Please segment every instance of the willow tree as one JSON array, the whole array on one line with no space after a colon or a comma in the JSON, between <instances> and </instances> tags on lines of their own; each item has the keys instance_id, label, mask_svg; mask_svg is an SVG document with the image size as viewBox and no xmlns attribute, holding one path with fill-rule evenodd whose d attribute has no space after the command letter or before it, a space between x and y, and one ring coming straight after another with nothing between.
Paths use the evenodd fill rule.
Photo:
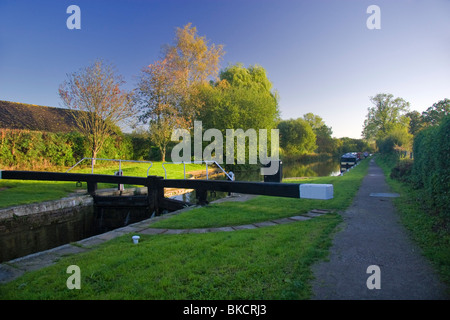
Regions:
<instances>
[{"instance_id":1,"label":"willow tree","mask_svg":"<svg viewBox=\"0 0 450 320\"><path fill-rule=\"evenodd\" d=\"M279 118L279 96L277 91L273 90L273 86L267 75L266 70L262 67L257 65L246 67L239 63L234 65L229 66L220 73L220 81L217 82L203 88L201 95L202 99L205 103L204 107L201 111L199 116L206 128L216 128L220 130L233 129L241 128L245 130L252 128L255 129L275 129Z\"/></svg>"},{"instance_id":2,"label":"willow tree","mask_svg":"<svg viewBox=\"0 0 450 320\"><path fill-rule=\"evenodd\" d=\"M88 140L90 146L93 166L98 153L102 148L107 138L117 131L117 127L125 121L132 118L134 114L134 101L132 97L132 93L120 88L126 83L121 76L116 74L113 66L102 61L97 61L92 64L78 71L67 75L67 79L60 85L59 94L65 106L71 110L75 122L80 131Z\"/></svg>"},{"instance_id":3,"label":"willow tree","mask_svg":"<svg viewBox=\"0 0 450 320\"><path fill-rule=\"evenodd\" d=\"M264 159L269 152L276 152L272 147L272 134L277 134L271 129L276 129L279 118L278 95L267 75L266 69L257 65L246 67L239 63L229 66L220 73L220 81L212 82L201 90L201 99L205 104L199 113L198 119L202 121L204 129L217 129L221 131L223 136L227 136L230 129L239 135L240 130L245 131L246 139L238 138L236 144L228 140L222 141L223 147L227 154L227 164L230 164L231 154L238 155L241 147L245 149L247 159L251 159L250 153L253 149L250 144L257 139L249 139L253 131L259 138L259 144L263 141L260 136L267 130L270 132L267 137L268 149L258 148L259 158ZM242 158L235 156L236 163L242 163ZM220 144L220 140L213 142Z\"/></svg>"}]
</instances>

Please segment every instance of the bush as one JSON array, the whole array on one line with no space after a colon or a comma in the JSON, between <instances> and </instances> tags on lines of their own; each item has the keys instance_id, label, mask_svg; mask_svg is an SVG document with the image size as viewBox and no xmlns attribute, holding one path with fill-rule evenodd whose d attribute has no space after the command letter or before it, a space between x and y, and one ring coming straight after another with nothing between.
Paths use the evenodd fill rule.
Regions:
<instances>
[{"instance_id":1,"label":"bush","mask_svg":"<svg viewBox=\"0 0 450 320\"><path fill-rule=\"evenodd\" d=\"M78 161L85 157L90 157L90 152L88 142L86 138L78 132L73 132L66 134L66 135L72 150L72 158Z\"/></svg>"},{"instance_id":2,"label":"bush","mask_svg":"<svg viewBox=\"0 0 450 320\"><path fill-rule=\"evenodd\" d=\"M414 140L413 150L415 158L412 173L411 180L416 188L423 188L425 197L429 199L430 205L439 213L443 215L446 219L450 219L450 197L449 193L450 187L450 172L449 168L450 164L450 116L446 116L439 126L433 126L423 130L418 134Z\"/></svg>"},{"instance_id":3,"label":"bush","mask_svg":"<svg viewBox=\"0 0 450 320\"><path fill-rule=\"evenodd\" d=\"M121 134L111 136L105 139L103 147L97 155L98 158L117 159L133 159L133 149L131 145L131 140L127 137ZM90 153L89 155L84 157L91 157Z\"/></svg>"},{"instance_id":4,"label":"bush","mask_svg":"<svg viewBox=\"0 0 450 320\"><path fill-rule=\"evenodd\" d=\"M385 137L377 140L377 145L380 153L386 154L393 153L400 150L410 150L410 147L412 139L412 135L408 132L406 128L402 127L392 128Z\"/></svg>"},{"instance_id":5,"label":"bush","mask_svg":"<svg viewBox=\"0 0 450 320\"><path fill-rule=\"evenodd\" d=\"M145 132L134 132L126 135L130 141L131 143L133 155L134 160L149 160L151 151L151 144L149 134Z\"/></svg>"},{"instance_id":6,"label":"bush","mask_svg":"<svg viewBox=\"0 0 450 320\"><path fill-rule=\"evenodd\" d=\"M0 166L8 168L33 169L41 169L56 166L70 166L85 157L91 157L91 153L87 139L78 132L64 133L54 133L24 130L2 129L0 132ZM133 150L131 140L123 135L119 134L118 135L109 137L106 142L98 157L118 159L133 159Z\"/></svg>"},{"instance_id":7,"label":"bush","mask_svg":"<svg viewBox=\"0 0 450 320\"><path fill-rule=\"evenodd\" d=\"M412 160L408 159L403 159L405 160L400 160L396 166L392 169L390 176L392 179L401 180L399 181L409 182L411 178L411 175L414 162Z\"/></svg>"}]
</instances>

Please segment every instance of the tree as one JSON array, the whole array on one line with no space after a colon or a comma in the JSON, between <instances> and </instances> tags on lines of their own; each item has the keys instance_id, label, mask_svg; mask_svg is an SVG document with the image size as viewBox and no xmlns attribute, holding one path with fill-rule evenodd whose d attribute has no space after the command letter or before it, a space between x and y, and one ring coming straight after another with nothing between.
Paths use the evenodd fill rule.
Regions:
<instances>
[{"instance_id":1,"label":"tree","mask_svg":"<svg viewBox=\"0 0 450 320\"><path fill-rule=\"evenodd\" d=\"M307 121L311 126L312 129L315 130L319 130L325 127L328 132L325 132L330 135L332 134L331 128L328 128L325 124L324 120L319 116L312 113L307 113L303 115L303 119Z\"/></svg>"},{"instance_id":2,"label":"tree","mask_svg":"<svg viewBox=\"0 0 450 320\"><path fill-rule=\"evenodd\" d=\"M331 136L332 134L332 129L326 125L323 119L319 116L312 113L306 113L303 117L310 125L316 135L317 153L333 153L336 147L335 142Z\"/></svg>"},{"instance_id":3,"label":"tree","mask_svg":"<svg viewBox=\"0 0 450 320\"><path fill-rule=\"evenodd\" d=\"M182 28L177 28L174 44L166 46L164 50L164 59L170 67L169 72L176 77L176 84L179 88L178 91L181 95L180 106L184 117L191 126L203 104L198 98L200 87L210 80L214 81L217 80L221 60L224 54L223 45L210 44L206 38L197 34L197 29L189 23Z\"/></svg>"},{"instance_id":4,"label":"tree","mask_svg":"<svg viewBox=\"0 0 450 320\"><path fill-rule=\"evenodd\" d=\"M206 84L208 80L217 78L219 63L223 54L223 46L211 44L203 37L198 36L196 28L188 24L182 28L177 28L174 43L163 48L163 58L143 69L137 88L137 101L140 112L140 120L145 123L149 122L149 128L152 141L159 147L164 162L167 147L171 140L172 131L177 128L192 128L195 119L204 103L199 97L200 88Z\"/></svg>"},{"instance_id":5,"label":"tree","mask_svg":"<svg viewBox=\"0 0 450 320\"><path fill-rule=\"evenodd\" d=\"M347 137L343 137L335 140L336 148L337 153L340 155L350 152L361 152L366 151L370 152L375 150L368 143L368 142L362 139L355 139Z\"/></svg>"},{"instance_id":6,"label":"tree","mask_svg":"<svg viewBox=\"0 0 450 320\"><path fill-rule=\"evenodd\" d=\"M113 66L102 61L96 61L95 63L76 72L68 75L68 79L61 84L59 90L59 94L65 106L74 111L72 114L77 125L81 133L85 135L88 139L92 153L92 164L95 164L95 159L98 153L109 136L119 130L117 126L124 121L132 118L134 114L134 102L132 93L120 88L126 83L121 76L116 74Z\"/></svg>"},{"instance_id":7,"label":"tree","mask_svg":"<svg viewBox=\"0 0 450 320\"><path fill-rule=\"evenodd\" d=\"M167 147L171 140L172 132L173 129L176 128L177 120L166 115L157 121L151 120L149 126L149 130L151 141L160 149L161 159L164 163L166 160L166 155Z\"/></svg>"},{"instance_id":8,"label":"tree","mask_svg":"<svg viewBox=\"0 0 450 320\"><path fill-rule=\"evenodd\" d=\"M413 137L411 133L409 133L408 128L403 126L398 125L390 130L387 135L377 140L377 144L378 148L381 153L385 153L402 152L411 151L412 147Z\"/></svg>"},{"instance_id":9,"label":"tree","mask_svg":"<svg viewBox=\"0 0 450 320\"><path fill-rule=\"evenodd\" d=\"M258 134L258 130L265 129L275 129L279 119L278 98L277 94L272 88L272 84L268 78L265 69L260 66L251 66L247 68L240 64L230 66L221 72L219 81L211 83L202 87L199 95L204 103L204 106L199 114L199 118L202 122L203 128L207 129L212 128L220 130L224 136L227 129L241 129L245 131L252 129ZM271 145L271 132L267 137L269 145ZM250 147L246 148L246 153L249 152Z\"/></svg>"},{"instance_id":10,"label":"tree","mask_svg":"<svg viewBox=\"0 0 450 320\"><path fill-rule=\"evenodd\" d=\"M280 145L286 154L293 156L297 156L305 154L314 151L317 146L315 145L316 138L315 134L309 123L305 120L301 118L295 119L283 120L278 124L278 128L280 133Z\"/></svg>"},{"instance_id":11,"label":"tree","mask_svg":"<svg viewBox=\"0 0 450 320\"><path fill-rule=\"evenodd\" d=\"M424 121L422 115L417 111L410 111L412 112L408 112L406 115L409 119L409 133L413 135L416 135L420 130L424 128Z\"/></svg>"},{"instance_id":12,"label":"tree","mask_svg":"<svg viewBox=\"0 0 450 320\"><path fill-rule=\"evenodd\" d=\"M145 123L149 122L149 131L151 139L159 149L162 156L162 161L165 161L166 149L171 140L171 134L174 129L186 126L186 122L182 114L180 106L180 101L182 98L181 87L179 84L179 79L167 60L162 60L150 65L142 70L142 74L138 84L136 98L141 111L139 119Z\"/></svg>"},{"instance_id":13,"label":"tree","mask_svg":"<svg viewBox=\"0 0 450 320\"><path fill-rule=\"evenodd\" d=\"M384 138L393 127L398 124L408 127L409 119L405 114L409 111L409 102L407 102L401 98L394 98L392 94L378 94L374 97L370 97L370 101L376 106L368 108L368 113L364 122L363 137L368 141L372 141Z\"/></svg>"},{"instance_id":14,"label":"tree","mask_svg":"<svg viewBox=\"0 0 450 320\"><path fill-rule=\"evenodd\" d=\"M256 65L252 65L247 68L246 69L242 63L237 63L229 66L224 70L220 73L220 79L225 80L233 87L242 87L256 91L261 92L271 93L276 96L276 92L272 92L272 88L273 86L269 79L268 79L266 70L262 66Z\"/></svg>"},{"instance_id":15,"label":"tree","mask_svg":"<svg viewBox=\"0 0 450 320\"><path fill-rule=\"evenodd\" d=\"M201 98L205 105L198 117L203 121L204 128L215 128L220 130L241 128L245 130L250 128L257 129L272 129L276 127L279 117L278 100L278 96L276 92L272 90L272 84L267 77L265 69L260 66L251 66L246 68L241 64L236 64L229 67L222 71L220 77L220 81L208 86L202 88Z\"/></svg>"},{"instance_id":16,"label":"tree","mask_svg":"<svg viewBox=\"0 0 450 320\"><path fill-rule=\"evenodd\" d=\"M446 116L450 114L450 99L445 99L435 103L425 111L422 113L423 117L423 120L426 126L429 126L438 125Z\"/></svg>"}]
</instances>

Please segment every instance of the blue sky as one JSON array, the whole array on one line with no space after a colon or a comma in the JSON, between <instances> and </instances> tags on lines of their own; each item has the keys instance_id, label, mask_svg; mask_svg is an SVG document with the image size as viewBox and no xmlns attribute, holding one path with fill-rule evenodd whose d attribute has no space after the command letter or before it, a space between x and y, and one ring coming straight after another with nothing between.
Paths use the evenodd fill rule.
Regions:
<instances>
[{"instance_id":1,"label":"blue sky","mask_svg":"<svg viewBox=\"0 0 450 320\"><path fill-rule=\"evenodd\" d=\"M265 68L280 97L281 118L285 119L302 117L306 113L311 112L322 117L333 130L333 136L359 138L368 107L372 106L369 98L379 93L390 93L411 103L411 110L424 111L434 103L450 96L450 0L326 0L305 1L295 0L138 0L120 1L85 0L21 1L0 0L0 100L4 100L49 106L62 106L57 90L68 74L88 65L97 59L103 59L115 65L119 74L124 76L129 89L133 88L141 69L159 58L161 46L172 42L176 29L190 22L198 28L198 33L216 44L224 44L226 53L220 67L240 62L247 66L257 64ZM81 30L70 30L66 27L67 7L73 3L81 8ZM369 30L365 23L370 16L366 11L371 4L379 6L381 13L381 30Z\"/></svg>"}]
</instances>

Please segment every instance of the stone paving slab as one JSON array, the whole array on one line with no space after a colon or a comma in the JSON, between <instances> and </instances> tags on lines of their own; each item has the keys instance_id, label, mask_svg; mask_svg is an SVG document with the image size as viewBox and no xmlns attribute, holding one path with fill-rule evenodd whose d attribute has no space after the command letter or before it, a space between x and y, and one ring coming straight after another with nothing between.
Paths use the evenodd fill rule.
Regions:
<instances>
[{"instance_id":1,"label":"stone paving slab","mask_svg":"<svg viewBox=\"0 0 450 320\"><path fill-rule=\"evenodd\" d=\"M189 233L205 233L210 232L210 230L206 228L193 228L195 229L191 229L190 228Z\"/></svg>"},{"instance_id":2,"label":"stone paving slab","mask_svg":"<svg viewBox=\"0 0 450 320\"><path fill-rule=\"evenodd\" d=\"M231 227L220 227L218 228L209 228L210 232L226 232L233 231L235 230Z\"/></svg>"},{"instance_id":3,"label":"stone paving slab","mask_svg":"<svg viewBox=\"0 0 450 320\"><path fill-rule=\"evenodd\" d=\"M70 244L68 244L52 249L51 248L51 252L60 256L74 254L83 252L88 250L88 249L74 245Z\"/></svg>"},{"instance_id":4,"label":"stone paving slab","mask_svg":"<svg viewBox=\"0 0 450 320\"><path fill-rule=\"evenodd\" d=\"M49 250L32 254L12 260L6 263L0 264L0 283L6 283L22 275L26 272L40 269L51 265L61 258L62 256L79 253L86 251L88 249L75 246L71 244L66 244Z\"/></svg>"},{"instance_id":5,"label":"stone paving slab","mask_svg":"<svg viewBox=\"0 0 450 320\"><path fill-rule=\"evenodd\" d=\"M252 224L249 224L247 225L233 226L232 228L235 230L242 230L251 229L255 229L258 227Z\"/></svg>"},{"instance_id":6,"label":"stone paving slab","mask_svg":"<svg viewBox=\"0 0 450 320\"><path fill-rule=\"evenodd\" d=\"M123 234L127 233L136 232L139 230L142 230L142 228L136 227L133 225L128 225L130 226L123 227L119 229L117 229L117 232L119 232Z\"/></svg>"},{"instance_id":7,"label":"stone paving slab","mask_svg":"<svg viewBox=\"0 0 450 320\"><path fill-rule=\"evenodd\" d=\"M50 266L60 258L60 255L54 253L50 251L41 252L23 257L10 261L10 264L24 271L30 271L37 270L43 267Z\"/></svg>"},{"instance_id":8,"label":"stone paving slab","mask_svg":"<svg viewBox=\"0 0 450 320\"><path fill-rule=\"evenodd\" d=\"M0 264L0 283L5 283L10 281L21 276L25 273L25 271L17 268L18 267L13 267L9 265L5 264Z\"/></svg>"},{"instance_id":9,"label":"stone paving slab","mask_svg":"<svg viewBox=\"0 0 450 320\"><path fill-rule=\"evenodd\" d=\"M282 218L280 219L273 220L271 221L277 224L284 224L291 223L294 221L288 218Z\"/></svg>"},{"instance_id":10,"label":"stone paving slab","mask_svg":"<svg viewBox=\"0 0 450 320\"><path fill-rule=\"evenodd\" d=\"M317 213L309 212L304 215L314 218L315 217L323 216L322 215L324 214Z\"/></svg>"},{"instance_id":11,"label":"stone paving slab","mask_svg":"<svg viewBox=\"0 0 450 320\"><path fill-rule=\"evenodd\" d=\"M168 230L166 229L149 228L148 228L138 232L141 234L147 234L152 235L165 233Z\"/></svg>"},{"instance_id":12,"label":"stone paving slab","mask_svg":"<svg viewBox=\"0 0 450 320\"><path fill-rule=\"evenodd\" d=\"M180 234L187 233L188 231L188 229L167 229L167 231L163 234Z\"/></svg>"},{"instance_id":13,"label":"stone paving slab","mask_svg":"<svg viewBox=\"0 0 450 320\"><path fill-rule=\"evenodd\" d=\"M312 219L310 218L312 217L300 216L292 216L294 217L290 217L290 219L298 221L303 221Z\"/></svg>"},{"instance_id":14,"label":"stone paving slab","mask_svg":"<svg viewBox=\"0 0 450 320\"><path fill-rule=\"evenodd\" d=\"M148 228L150 224L150 221L148 220L143 220L145 221L138 222L131 225L132 226L137 229L143 229L141 230Z\"/></svg>"},{"instance_id":15,"label":"stone paving slab","mask_svg":"<svg viewBox=\"0 0 450 320\"><path fill-rule=\"evenodd\" d=\"M83 246L87 246L88 247L97 245L107 241L107 240L101 238L97 236L93 236L95 237L92 237L78 241L77 243Z\"/></svg>"},{"instance_id":16,"label":"stone paving slab","mask_svg":"<svg viewBox=\"0 0 450 320\"><path fill-rule=\"evenodd\" d=\"M94 237L104 240L110 240L115 238L121 235L121 233L112 231L110 231L96 236Z\"/></svg>"},{"instance_id":17,"label":"stone paving slab","mask_svg":"<svg viewBox=\"0 0 450 320\"><path fill-rule=\"evenodd\" d=\"M323 214L330 213L330 210L318 209L312 209L314 210L310 210L310 212L315 213Z\"/></svg>"},{"instance_id":18,"label":"stone paving slab","mask_svg":"<svg viewBox=\"0 0 450 320\"><path fill-rule=\"evenodd\" d=\"M278 225L276 223L269 221L264 221L266 222L262 222L254 223L255 226L260 227L274 226Z\"/></svg>"}]
</instances>

